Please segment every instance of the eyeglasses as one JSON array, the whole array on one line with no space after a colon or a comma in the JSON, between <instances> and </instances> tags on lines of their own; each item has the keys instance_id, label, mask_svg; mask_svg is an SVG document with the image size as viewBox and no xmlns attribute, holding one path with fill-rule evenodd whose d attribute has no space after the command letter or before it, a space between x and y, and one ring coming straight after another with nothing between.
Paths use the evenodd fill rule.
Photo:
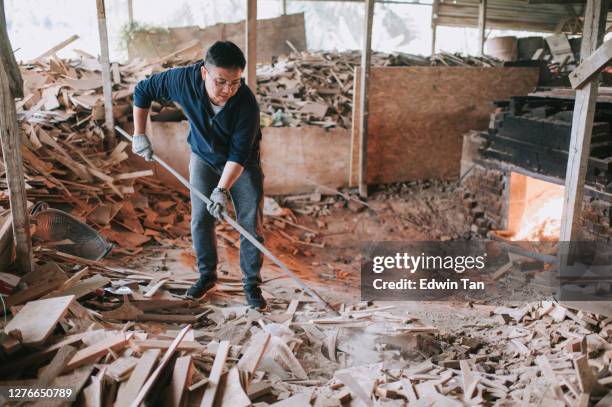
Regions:
<instances>
[{"instance_id":1,"label":"eyeglasses","mask_svg":"<svg viewBox=\"0 0 612 407\"><path fill-rule=\"evenodd\" d=\"M207 70L208 75L210 75L214 82L215 86L220 87L220 88L227 87L231 90L235 90L239 88L241 84L241 80L240 79L231 82L226 80L222 78L216 78Z\"/></svg>"}]
</instances>

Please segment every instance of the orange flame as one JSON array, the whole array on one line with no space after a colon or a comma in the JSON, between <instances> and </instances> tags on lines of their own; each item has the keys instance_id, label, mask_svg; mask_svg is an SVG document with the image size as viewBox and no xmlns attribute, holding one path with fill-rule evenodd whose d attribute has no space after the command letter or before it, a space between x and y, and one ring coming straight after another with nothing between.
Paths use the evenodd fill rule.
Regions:
<instances>
[{"instance_id":1,"label":"orange flame","mask_svg":"<svg viewBox=\"0 0 612 407\"><path fill-rule=\"evenodd\" d=\"M560 223L562 215L563 205L563 197L564 193L562 188L557 189L555 188L544 192L533 202L526 208L517 231L511 240L516 241L545 241L558 240L560 232Z\"/></svg>"}]
</instances>

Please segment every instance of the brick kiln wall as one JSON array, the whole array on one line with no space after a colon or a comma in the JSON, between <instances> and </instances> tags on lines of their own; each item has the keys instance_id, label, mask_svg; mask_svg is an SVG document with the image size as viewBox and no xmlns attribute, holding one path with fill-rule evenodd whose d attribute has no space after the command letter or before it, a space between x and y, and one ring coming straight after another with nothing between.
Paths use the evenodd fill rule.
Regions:
<instances>
[{"instance_id":1,"label":"brick kiln wall","mask_svg":"<svg viewBox=\"0 0 612 407\"><path fill-rule=\"evenodd\" d=\"M507 212L504 206L506 202L504 194L506 178L504 171L485 168L476 165L464 179L460 191L461 197L466 218L472 223L471 230L474 234L483 237L491 230L505 229L504 221ZM587 240L612 243L612 202L607 201L586 193L583 201L582 224L583 237Z\"/></svg>"},{"instance_id":2,"label":"brick kiln wall","mask_svg":"<svg viewBox=\"0 0 612 407\"><path fill-rule=\"evenodd\" d=\"M467 174L462 183L461 196L466 216L466 218L472 222L471 231L480 236L486 236L487 232L492 229L502 229L504 221L504 198L505 178L502 171L487 169L478 166L474 166L468 175Z\"/></svg>"}]
</instances>

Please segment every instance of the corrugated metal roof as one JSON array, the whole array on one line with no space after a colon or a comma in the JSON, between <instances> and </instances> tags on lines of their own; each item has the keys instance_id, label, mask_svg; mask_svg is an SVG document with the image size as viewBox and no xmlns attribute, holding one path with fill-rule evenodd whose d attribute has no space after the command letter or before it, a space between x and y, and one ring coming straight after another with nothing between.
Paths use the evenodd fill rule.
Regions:
<instances>
[{"instance_id":1,"label":"corrugated metal roof","mask_svg":"<svg viewBox=\"0 0 612 407\"><path fill-rule=\"evenodd\" d=\"M486 10L486 28L550 32L561 30L563 26L566 32L569 25L563 24L571 20L576 23L576 16L583 16L585 4L531 4L526 0L488 0ZM479 0L441 0L434 3L434 9L433 22L438 25L448 26L477 27ZM570 25L580 27L580 23Z\"/></svg>"}]
</instances>

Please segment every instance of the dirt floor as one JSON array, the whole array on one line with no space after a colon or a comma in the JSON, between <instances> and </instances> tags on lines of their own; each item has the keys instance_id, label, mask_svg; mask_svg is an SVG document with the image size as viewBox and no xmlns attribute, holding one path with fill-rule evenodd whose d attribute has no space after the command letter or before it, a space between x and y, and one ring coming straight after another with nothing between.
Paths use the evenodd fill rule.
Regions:
<instances>
[{"instance_id":1,"label":"dirt floor","mask_svg":"<svg viewBox=\"0 0 612 407\"><path fill-rule=\"evenodd\" d=\"M439 182L435 181L394 184L373 192L367 202L359 203L355 194L350 201L338 196L322 196L317 193L302 196L277 199L284 208L288 208L295 216L296 227L267 216L265 222L265 245L311 288L332 305L360 303L360 274L362 246L369 241L404 240L450 240L470 238L469 224L465 222L455 182ZM393 307L392 314L413 317L448 334L455 334L469 327L486 326L495 320L489 313L494 307L447 301L436 302L392 301L373 304L380 307ZM193 274L193 278L197 277L193 252L186 240L179 247L171 248L147 247L146 251L134 257L117 257L110 260L124 267L150 271L169 272L177 276ZM225 238L219 238L220 263L219 274L224 281L223 287L207 295L204 300L223 306L239 306L243 300L240 288L239 250L233 244L238 242L238 234L225 225L217 228ZM373 324L367 330L344 328L338 338L339 349L348 356L347 367L383 361L386 354L378 349L380 325ZM281 309L294 298L312 301L274 264L266 258L262 272L264 294L274 309L276 301ZM430 356L422 353L411 341L399 342L400 347L417 360L423 360ZM330 378L331 370L322 375ZM175 290L176 296L182 294L181 290Z\"/></svg>"},{"instance_id":2,"label":"dirt floor","mask_svg":"<svg viewBox=\"0 0 612 407\"><path fill-rule=\"evenodd\" d=\"M361 203L356 195L351 195L351 201L338 196L321 195L317 193L296 197L277 198L282 207L290 210L297 226L293 226L273 216L265 217L265 245L296 274L330 303L360 302L360 273L362 248L367 242L386 241L419 240L425 241L467 239L471 238L470 225L465 222L455 182L426 181L390 185L372 193L368 200ZM195 258L187 238L171 248L149 245L144 252L132 257L121 255L112 256L109 261L118 265L152 271L170 271L177 275L196 271ZM218 225L219 236L218 243L220 255L219 276L235 280L240 279L238 240L240 236L227 225ZM265 290L270 295L290 300L299 289L273 262L266 258L262 272Z\"/></svg>"},{"instance_id":3,"label":"dirt floor","mask_svg":"<svg viewBox=\"0 0 612 407\"><path fill-rule=\"evenodd\" d=\"M341 312L337 318L306 294L274 264L266 259L262 272L264 294L270 307L263 313L245 307L239 264L239 236L226 225L217 225L220 283L200 301L183 301L183 293L198 277L189 236L169 239L157 234L157 241L134 253L119 247L103 264L91 263L93 270L111 278L104 284L112 286L86 294L63 324L57 339L87 330L87 347L107 336L134 329L129 335L143 335L147 340L134 340L122 354L108 353L100 364L93 361L81 373L86 381L95 367L99 374L82 393L111 391L128 387L125 380L109 381L104 389L95 383L127 358L133 362L144 358L142 344L157 346L174 338L184 320L190 319L189 353L195 367L194 382L208 378L225 348L228 383L223 385L223 400L249 392L243 405L281 402L285 405L352 406L372 405L373 400L386 405L460 406L465 405L576 405L579 399L610 406L604 397L612 381L612 344L612 318L575 311L541 297L506 304L489 293L489 301L473 298L442 301L361 301L360 278L364 244L377 241L465 241L475 239L461 205L460 192L454 182L425 182L390 185L373 192L365 204L352 195L348 199L318 193L267 200L264 226L266 246L312 289ZM36 376L35 365L22 372L8 367L25 363L18 352L3 367L0 362L0 375L22 380ZM257 351L259 357L244 389L226 388L241 382L238 364L251 362L248 356ZM188 405L198 405L208 390L198 387L187 392ZM525 286L527 272L518 269L517 287ZM171 394L171 386L160 386L154 393ZM147 298L151 287L160 288ZM189 220L182 215L181 224L186 225ZM262 346L262 337L270 343Z\"/></svg>"}]
</instances>

